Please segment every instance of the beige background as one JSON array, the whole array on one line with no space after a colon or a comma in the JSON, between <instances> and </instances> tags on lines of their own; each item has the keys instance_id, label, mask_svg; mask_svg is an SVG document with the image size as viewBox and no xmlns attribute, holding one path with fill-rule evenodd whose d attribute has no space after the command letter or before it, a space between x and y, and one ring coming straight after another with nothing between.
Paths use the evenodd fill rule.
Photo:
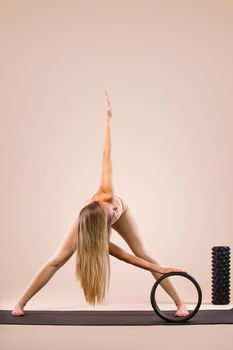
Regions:
<instances>
[{"instance_id":1,"label":"beige background","mask_svg":"<svg viewBox=\"0 0 233 350\"><path fill-rule=\"evenodd\" d=\"M112 140L113 179L116 192L127 202L135 216L142 235L154 255L159 257L165 265L183 268L196 278L202 287L204 302L211 302L211 248L217 245L232 245L233 174L232 103L233 74L232 61L233 1L105 1L16 1L2 0L0 4L1 48L0 110L1 122L1 273L0 308L11 308L29 281L59 245L73 217L83 202L95 192L99 185L104 135L104 88L109 92L113 115L111 126ZM143 304L150 308L149 294L155 279L149 272L124 263L111 257L112 275L106 305L128 308ZM86 304L82 291L75 280L74 255L29 302L26 309L93 308ZM112 240L131 252L125 242L113 231Z\"/></svg>"}]
</instances>

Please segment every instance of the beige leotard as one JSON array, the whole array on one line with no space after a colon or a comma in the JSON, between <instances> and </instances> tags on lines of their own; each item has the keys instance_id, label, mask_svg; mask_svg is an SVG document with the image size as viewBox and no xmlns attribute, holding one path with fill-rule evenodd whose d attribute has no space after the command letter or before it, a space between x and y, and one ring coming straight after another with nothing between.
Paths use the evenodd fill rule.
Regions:
<instances>
[{"instance_id":1,"label":"beige leotard","mask_svg":"<svg viewBox=\"0 0 233 350\"><path fill-rule=\"evenodd\" d=\"M114 195L113 199L115 208L116 208L116 212L115 217L114 215L111 223L111 226L125 213L128 207L127 203L123 200L120 196Z\"/></svg>"},{"instance_id":2,"label":"beige leotard","mask_svg":"<svg viewBox=\"0 0 233 350\"><path fill-rule=\"evenodd\" d=\"M113 198L113 202L114 208L117 208L114 211L115 213L112 219L111 226L125 213L128 207L127 203L119 196L118 195L114 195ZM86 201L85 200L83 207L89 204L93 200L92 198Z\"/></svg>"}]
</instances>

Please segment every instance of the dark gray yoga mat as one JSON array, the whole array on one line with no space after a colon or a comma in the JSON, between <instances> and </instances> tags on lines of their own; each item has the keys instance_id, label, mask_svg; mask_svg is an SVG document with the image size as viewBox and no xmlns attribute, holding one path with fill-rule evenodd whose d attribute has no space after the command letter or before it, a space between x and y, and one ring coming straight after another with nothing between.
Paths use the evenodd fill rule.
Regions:
<instances>
[{"instance_id":1,"label":"dark gray yoga mat","mask_svg":"<svg viewBox=\"0 0 233 350\"><path fill-rule=\"evenodd\" d=\"M233 308L226 310L199 310L192 318L185 322L174 323L168 322L162 319L153 311L147 310L143 311L139 310L110 310L93 311L91 310L69 311L29 310L24 310L25 314L24 316L15 316L11 315L11 310L0 310L0 324L36 325L90 325L103 326L134 325L146 326L165 325L189 325L212 324L233 324ZM171 311L167 311L167 313L171 312L171 315L175 313Z\"/></svg>"}]
</instances>

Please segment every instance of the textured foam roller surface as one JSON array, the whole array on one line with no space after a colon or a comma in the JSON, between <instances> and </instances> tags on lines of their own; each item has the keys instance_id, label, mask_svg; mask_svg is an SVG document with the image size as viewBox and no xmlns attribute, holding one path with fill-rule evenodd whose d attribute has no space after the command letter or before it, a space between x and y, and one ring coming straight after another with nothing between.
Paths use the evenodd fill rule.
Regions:
<instances>
[{"instance_id":1,"label":"textured foam roller surface","mask_svg":"<svg viewBox=\"0 0 233 350\"><path fill-rule=\"evenodd\" d=\"M212 249L212 303L215 304L221 305L230 303L230 246L214 246Z\"/></svg>"},{"instance_id":2,"label":"textured foam roller surface","mask_svg":"<svg viewBox=\"0 0 233 350\"><path fill-rule=\"evenodd\" d=\"M154 325L167 325L171 326L186 325L215 324L233 324L233 307L232 309L222 310L199 310L197 314L190 320L178 323L170 323L160 318L154 311L146 310L145 311L139 310L107 310L95 311L89 310L73 311L63 311L33 310L24 310L24 316L15 316L11 315L11 310L0 310L0 324L38 325L75 325L106 326L129 325L151 326ZM174 313L174 311L167 311L167 313Z\"/></svg>"}]
</instances>

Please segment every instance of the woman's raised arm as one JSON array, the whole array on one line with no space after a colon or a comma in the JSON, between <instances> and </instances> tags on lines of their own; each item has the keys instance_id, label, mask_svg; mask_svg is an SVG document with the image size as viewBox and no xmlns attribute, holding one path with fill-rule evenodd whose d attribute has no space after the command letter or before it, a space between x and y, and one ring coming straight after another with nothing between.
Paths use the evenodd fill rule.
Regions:
<instances>
[{"instance_id":1,"label":"woman's raised arm","mask_svg":"<svg viewBox=\"0 0 233 350\"><path fill-rule=\"evenodd\" d=\"M105 195L105 199L106 201L111 200L114 194L114 190L112 180L112 171L111 150L111 145L110 124L110 120L112 116L109 99L108 98L107 92L105 90L106 100L106 113L105 130L105 134L104 147L102 160L101 179L99 188L96 194L95 195L96 200L99 193L100 196L104 194Z\"/></svg>"}]
</instances>

